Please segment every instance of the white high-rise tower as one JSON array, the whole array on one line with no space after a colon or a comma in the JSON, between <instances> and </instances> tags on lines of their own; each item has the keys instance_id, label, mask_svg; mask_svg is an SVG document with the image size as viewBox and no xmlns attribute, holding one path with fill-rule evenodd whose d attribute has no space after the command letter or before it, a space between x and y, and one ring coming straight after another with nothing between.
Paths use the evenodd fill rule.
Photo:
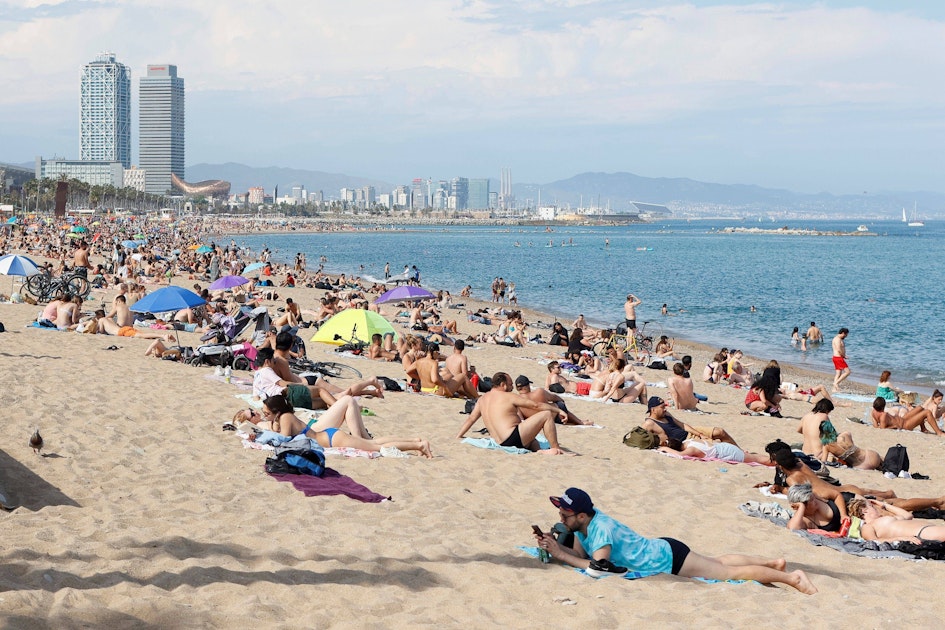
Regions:
<instances>
[{"instance_id":1,"label":"white high-rise tower","mask_svg":"<svg viewBox=\"0 0 945 630\"><path fill-rule=\"evenodd\" d=\"M131 93L129 68L116 61L115 54L106 52L98 55L95 60L83 66L80 88L80 161L95 161L121 162L124 168L131 168Z\"/></svg>"},{"instance_id":2,"label":"white high-rise tower","mask_svg":"<svg viewBox=\"0 0 945 630\"><path fill-rule=\"evenodd\" d=\"M185 177L185 98L183 78L177 76L177 66L168 64L148 65L147 75L139 80L139 164L146 172L146 193L163 194L172 188L172 175L176 175L183 181Z\"/></svg>"}]
</instances>

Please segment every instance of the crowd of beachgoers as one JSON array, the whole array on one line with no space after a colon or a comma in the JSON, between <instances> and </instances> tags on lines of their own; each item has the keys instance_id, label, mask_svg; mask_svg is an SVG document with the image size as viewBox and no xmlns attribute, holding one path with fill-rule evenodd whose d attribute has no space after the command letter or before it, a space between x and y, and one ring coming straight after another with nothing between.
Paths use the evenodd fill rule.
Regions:
<instances>
[{"instance_id":1,"label":"crowd of beachgoers","mask_svg":"<svg viewBox=\"0 0 945 630\"><path fill-rule=\"evenodd\" d=\"M412 395L469 401L468 414L458 424L457 438L464 438L480 420L493 447L554 455L574 455L560 439L567 425L594 427L592 402L625 407L654 448L676 457L753 463L774 468L773 494L785 491L793 510L789 528L837 532L877 541L945 541L945 527L912 519L915 511L945 509L945 497L903 499L890 490L840 484L834 477L839 469L883 470L885 454L855 443L852 431L838 430L830 414L865 402L855 391L841 389L840 366L832 388L808 373L804 384L783 377L779 363L748 359L737 349L707 350L679 344L665 335L653 340L634 339L637 296L630 292L622 306L627 319L623 329L594 329L581 316L565 322L520 308L514 285L497 276L489 296L474 296L470 285L455 294L434 288L428 297L378 304L377 298L397 286L420 286L416 264L397 274L385 269L385 282L367 282L357 275L330 275L298 254L293 262L276 261L270 250L250 251L217 236L268 229L257 221L186 219L173 222L126 217L71 221L35 219L0 230L0 253L31 256L55 276L80 268L93 288L89 298L67 295L39 304L22 286L2 300L36 305L34 327L144 339L140 350L148 356L175 361L191 358L196 335L207 338L248 312L266 311L267 326L247 329L226 343L243 343L253 366L251 404L235 404L231 426L249 441L279 445L301 437L317 449L339 448L390 455L411 452L433 459L436 447L427 435L374 436L365 422L365 401L380 401L404 388ZM572 488L555 503L566 527L581 541L567 547L549 533L536 533L536 544L551 557L596 574L618 573L634 560L627 546L637 545L669 558L657 571L696 577L784 582L806 593L817 592L803 571L785 572L783 560L715 560L698 555L674 539L665 544L619 536L595 547L592 534L603 527L584 492ZM399 365L396 378L332 379L297 368L308 351L301 334L315 331L338 314L353 310L371 311L390 323L390 329L354 339L353 360ZM892 384L892 375L884 371L860 421L868 427L942 435L943 397L937 390L923 402ZM753 417L800 417L800 422L784 432L789 439L768 441L762 455L744 445L759 442L717 424L715 416L726 412ZM187 287L204 302L165 313L138 313L133 307L150 293L169 285ZM489 375L470 362L468 349L492 345L509 362ZM524 350L542 366L542 377L511 368ZM744 403L720 402L719 388L743 390ZM245 275L247 282L213 289L222 277ZM607 523L607 531L633 532L619 523Z\"/></svg>"}]
</instances>

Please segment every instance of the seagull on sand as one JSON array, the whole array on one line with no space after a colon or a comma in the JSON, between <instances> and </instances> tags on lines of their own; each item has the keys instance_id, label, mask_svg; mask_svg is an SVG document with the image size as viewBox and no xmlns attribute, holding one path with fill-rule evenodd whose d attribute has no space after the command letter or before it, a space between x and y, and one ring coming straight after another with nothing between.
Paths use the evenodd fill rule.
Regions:
<instances>
[{"instance_id":1,"label":"seagull on sand","mask_svg":"<svg viewBox=\"0 0 945 630\"><path fill-rule=\"evenodd\" d=\"M43 446L43 439L40 433L38 427L34 432L29 441L29 446L33 449L35 453L39 454Z\"/></svg>"}]
</instances>

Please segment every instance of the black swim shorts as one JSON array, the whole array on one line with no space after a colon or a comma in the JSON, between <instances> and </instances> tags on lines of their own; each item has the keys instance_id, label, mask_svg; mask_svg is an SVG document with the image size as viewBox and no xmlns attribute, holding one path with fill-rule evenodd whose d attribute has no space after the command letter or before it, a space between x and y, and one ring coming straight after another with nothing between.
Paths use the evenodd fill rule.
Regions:
<instances>
[{"instance_id":1,"label":"black swim shorts","mask_svg":"<svg viewBox=\"0 0 945 630\"><path fill-rule=\"evenodd\" d=\"M691 550L687 545L678 540L672 538L664 537L662 539L669 543L673 556L672 567L671 571L673 575L677 575L681 569L687 556L688 556Z\"/></svg>"},{"instance_id":2,"label":"black swim shorts","mask_svg":"<svg viewBox=\"0 0 945 630\"><path fill-rule=\"evenodd\" d=\"M521 439L518 426L514 427L512 433L499 445L506 447L513 447L525 449L527 447L522 443Z\"/></svg>"}]
</instances>

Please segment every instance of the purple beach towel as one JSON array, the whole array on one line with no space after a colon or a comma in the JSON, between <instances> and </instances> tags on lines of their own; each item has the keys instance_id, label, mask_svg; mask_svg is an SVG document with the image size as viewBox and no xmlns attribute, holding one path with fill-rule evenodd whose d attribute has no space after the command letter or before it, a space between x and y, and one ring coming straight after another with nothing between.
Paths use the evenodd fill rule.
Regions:
<instances>
[{"instance_id":1,"label":"purple beach towel","mask_svg":"<svg viewBox=\"0 0 945 630\"><path fill-rule=\"evenodd\" d=\"M270 474L276 481L289 482L298 490L308 497L315 496L338 495L344 495L352 499L368 503L379 503L390 498L374 492L350 478L330 468L326 468L323 477L317 477L310 475L289 474L285 475Z\"/></svg>"}]
</instances>

